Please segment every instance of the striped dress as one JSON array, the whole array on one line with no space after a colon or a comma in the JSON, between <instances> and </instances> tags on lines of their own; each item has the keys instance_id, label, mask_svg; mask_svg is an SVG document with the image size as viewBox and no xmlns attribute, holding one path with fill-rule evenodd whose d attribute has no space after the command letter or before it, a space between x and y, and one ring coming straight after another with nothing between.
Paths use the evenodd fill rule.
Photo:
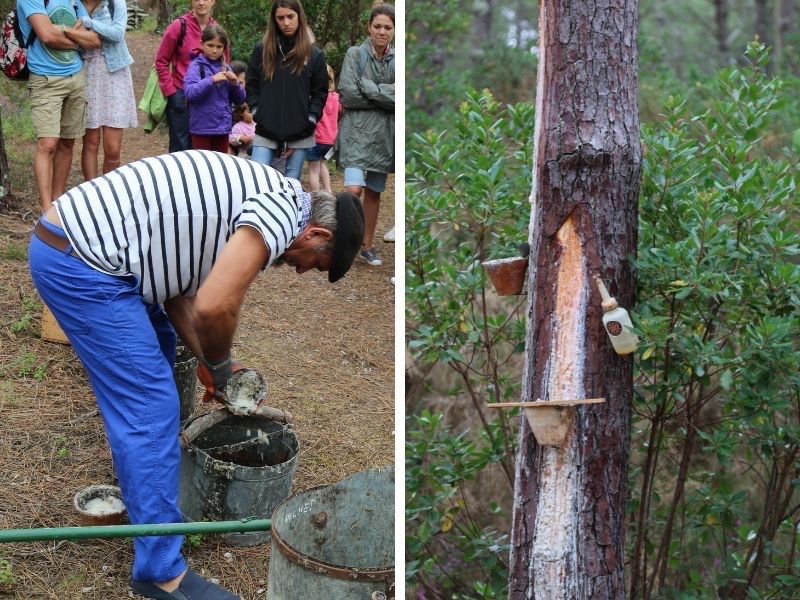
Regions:
<instances>
[{"instance_id":1,"label":"striped dress","mask_svg":"<svg viewBox=\"0 0 800 600\"><path fill-rule=\"evenodd\" d=\"M178 295L194 296L232 234L243 225L251 226L260 232L269 251L268 266L275 261L300 233L302 221L300 200L288 181L276 170L249 160L215 152L190 150L135 161L68 191L55 202L65 233L79 256L96 270L113 275L138 277L143 299L149 303L160 303Z\"/></svg>"}]
</instances>

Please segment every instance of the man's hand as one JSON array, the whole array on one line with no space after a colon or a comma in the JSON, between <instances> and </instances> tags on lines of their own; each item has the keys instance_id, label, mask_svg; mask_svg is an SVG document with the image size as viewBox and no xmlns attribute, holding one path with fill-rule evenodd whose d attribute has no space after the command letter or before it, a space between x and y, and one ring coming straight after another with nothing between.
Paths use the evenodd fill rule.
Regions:
<instances>
[{"instance_id":1,"label":"man's hand","mask_svg":"<svg viewBox=\"0 0 800 600\"><path fill-rule=\"evenodd\" d=\"M205 392L203 398L203 402L218 401L224 401L224 397L223 390L231 376L235 372L244 368L238 361L232 361L229 353L223 360L213 363L200 356L197 374L200 381L205 386Z\"/></svg>"}]
</instances>

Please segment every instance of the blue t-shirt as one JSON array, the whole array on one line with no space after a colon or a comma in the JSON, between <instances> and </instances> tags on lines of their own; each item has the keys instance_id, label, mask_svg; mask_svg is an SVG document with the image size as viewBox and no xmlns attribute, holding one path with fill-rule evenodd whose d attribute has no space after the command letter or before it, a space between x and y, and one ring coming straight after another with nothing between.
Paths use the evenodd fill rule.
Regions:
<instances>
[{"instance_id":1,"label":"blue t-shirt","mask_svg":"<svg viewBox=\"0 0 800 600\"><path fill-rule=\"evenodd\" d=\"M32 30L28 17L35 14L46 14L55 25L74 26L78 18L87 17L88 13L80 0L75 0L77 4L77 17L75 4L70 0L49 0L47 7L44 6L44 0L17 0L17 7L19 18L19 24L23 35L26 40L30 38ZM27 48L28 65L31 72L39 75L62 76L68 76L77 73L82 68L82 61L78 51L70 49L65 50L50 48L44 45L37 36L33 44Z\"/></svg>"}]
</instances>

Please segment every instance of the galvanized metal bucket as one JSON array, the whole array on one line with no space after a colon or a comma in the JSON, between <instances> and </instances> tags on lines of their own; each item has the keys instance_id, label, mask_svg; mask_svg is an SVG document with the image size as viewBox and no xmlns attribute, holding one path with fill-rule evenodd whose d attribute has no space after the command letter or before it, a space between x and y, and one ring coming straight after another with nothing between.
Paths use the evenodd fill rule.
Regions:
<instances>
[{"instance_id":1,"label":"galvanized metal bucket","mask_svg":"<svg viewBox=\"0 0 800 600\"><path fill-rule=\"evenodd\" d=\"M186 521L217 521L241 519L246 517L269 518L273 511L289 494L299 453L299 443L290 426L257 416L242 417L232 415L200 432L182 451L179 505ZM270 539L270 531L226 534L223 539L228 545L249 546L265 543Z\"/></svg>"},{"instance_id":2,"label":"galvanized metal bucket","mask_svg":"<svg viewBox=\"0 0 800 600\"><path fill-rule=\"evenodd\" d=\"M176 354L176 360L173 370L173 374L180 401L180 424L184 423L193 416L196 407L197 387L198 380L196 372L197 364L197 360L193 355L189 349L183 346L178 346Z\"/></svg>"},{"instance_id":3,"label":"galvanized metal bucket","mask_svg":"<svg viewBox=\"0 0 800 600\"><path fill-rule=\"evenodd\" d=\"M280 505L272 515L272 546L270 558L267 597L271 600L307 600L311 598L324 598L328 600L372 600L376 598L392 598L394 594L394 470L392 466L360 472L334 485L313 488L291 497Z\"/></svg>"}]
</instances>

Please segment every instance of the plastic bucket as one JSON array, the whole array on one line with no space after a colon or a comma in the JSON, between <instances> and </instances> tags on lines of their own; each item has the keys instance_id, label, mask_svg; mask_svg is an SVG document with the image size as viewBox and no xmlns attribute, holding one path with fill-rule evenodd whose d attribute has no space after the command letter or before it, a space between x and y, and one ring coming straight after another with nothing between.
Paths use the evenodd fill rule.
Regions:
<instances>
[{"instance_id":1,"label":"plastic bucket","mask_svg":"<svg viewBox=\"0 0 800 600\"><path fill-rule=\"evenodd\" d=\"M368 600L393 595L394 569L394 470L392 466L360 472L334 485L314 488L291 497L280 505L272 515L272 548L270 558L267 597L271 600L306 600L310 598L324 598L328 600Z\"/></svg>"},{"instance_id":2,"label":"plastic bucket","mask_svg":"<svg viewBox=\"0 0 800 600\"><path fill-rule=\"evenodd\" d=\"M184 423L193 416L196 405L198 379L196 374L197 360L188 348L182 346L178 346L176 354L176 359L173 374L180 401L180 424Z\"/></svg>"},{"instance_id":3,"label":"plastic bucket","mask_svg":"<svg viewBox=\"0 0 800 600\"><path fill-rule=\"evenodd\" d=\"M248 517L269 518L274 510L289 494L299 452L298 440L289 426L258 416L241 417L232 415L200 432L182 453L179 498L179 506L186 520L193 521L235 520ZM250 546L267 542L270 538L270 531L226 534L222 537L227 545Z\"/></svg>"}]
</instances>

